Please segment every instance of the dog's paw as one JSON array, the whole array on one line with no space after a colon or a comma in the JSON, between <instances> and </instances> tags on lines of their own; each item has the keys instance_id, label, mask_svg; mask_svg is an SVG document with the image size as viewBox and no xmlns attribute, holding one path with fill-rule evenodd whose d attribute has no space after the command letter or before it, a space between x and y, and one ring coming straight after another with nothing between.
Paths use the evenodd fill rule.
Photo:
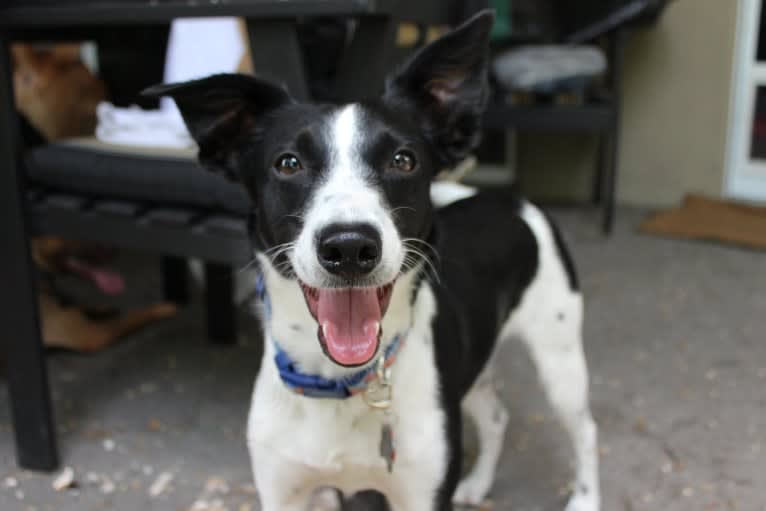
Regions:
<instances>
[{"instance_id":1,"label":"dog's paw","mask_svg":"<svg viewBox=\"0 0 766 511\"><path fill-rule=\"evenodd\" d=\"M475 476L471 474L460 482L453 496L453 503L460 506L467 506L478 507L482 505L490 489L492 483L492 479L486 480L483 478Z\"/></svg>"},{"instance_id":2,"label":"dog's paw","mask_svg":"<svg viewBox=\"0 0 766 511\"><path fill-rule=\"evenodd\" d=\"M313 511L341 511L343 507L342 495L337 490L330 488L324 488L315 492L311 499L310 506L309 508Z\"/></svg>"},{"instance_id":3,"label":"dog's paw","mask_svg":"<svg viewBox=\"0 0 766 511\"><path fill-rule=\"evenodd\" d=\"M591 492L587 493L577 492L571 496L567 505L564 511L599 511L600 508L598 495Z\"/></svg>"}]
</instances>

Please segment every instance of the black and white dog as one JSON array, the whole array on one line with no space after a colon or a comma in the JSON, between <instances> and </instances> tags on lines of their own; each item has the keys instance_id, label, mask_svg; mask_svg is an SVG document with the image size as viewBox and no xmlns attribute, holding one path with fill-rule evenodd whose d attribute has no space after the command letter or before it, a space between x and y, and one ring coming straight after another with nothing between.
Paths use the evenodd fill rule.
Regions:
<instances>
[{"instance_id":1,"label":"black and white dog","mask_svg":"<svg viewBox=\"0 0 766 511\"><path fill-rule=\"evenodd\" d=\"M596 428L589 409L587 369L581 342L583 307L573 266L555 226L536 207L508 192L478 193L470 188L434 187L437 202L451 202L437 211L430 197L432 176L464 158L476 146L487 96L488 38L494 16L486 11L416 53L401 70L389 78L382 98L339 106L296 103L284 89L254 77L221 74L192 82L153 87L149 94L173 96L199 148L199 160L206 166L244 184L253 199L251 234L261 272L266 346L249 417L248 443L263 511L299 511L318 487L335 487L348 494L370 489L383 493L394 511L449 510L453 502L479 505L491 489L508 419L492 383L492 356L498 344L518 338L528 346L547 394L575 448L576 479L566 511L599 510ZM461 409L476 422L481 452L471 472L461 481Z\"/></svg>"}]
</instances>

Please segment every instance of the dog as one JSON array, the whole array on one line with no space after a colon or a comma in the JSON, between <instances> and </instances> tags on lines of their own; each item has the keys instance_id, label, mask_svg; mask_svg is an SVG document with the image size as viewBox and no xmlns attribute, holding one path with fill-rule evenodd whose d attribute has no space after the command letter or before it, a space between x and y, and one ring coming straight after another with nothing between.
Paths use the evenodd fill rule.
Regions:
<instances>
[{"instance_id":1,"label":"dog","mask_svg":"<svg viewBox=\"0 0 766 511\"><path fill-rule=\"evenodd\" d=\"M15 103L18 109L35 129L48 141L94 134L97 122L96 110L98 103L105 100L107 93L104 83L93 74L80 59L80 44L60 44L47 48L37 48L29 44L15 43L12 48Z\"/></svg>"},{"instance_id":2,"label":"dog","mask_svg":"<svg viewBox=\"0 0 766 511\"><path fill-rule=\"evenodd\" d=\"M449 511L454 503L478 506L490 492L509 417L492 385L493 355L498 345L518 337L529 348L544 388L574 447L576 474L566 511L599 510L597 431L588 404L588 378L581 337L583 302L574 267L556 226L538 209L509 190L478 193L470 189L451 194L437 211L430 196L432 176L464 159L478 144L488 93L488 46L494 15L487 10L418 51L387 80L381 98L343 105L297 103L284 88L251 76L218 75L189 82L151 87L146 94L172 96L198 145L200 164L243 184L252 198L250 232L259 269L265 348L252 399L247 434L256 485L264 511L299 511L318 487L332 487L349 494L372 489L384 495L393 511ZM467 476L461 479L461 409L476 422L481 447L477 461Z\"/></svg>"},{"instance_id":3,"label":"dog","mask_svg":"<svg viewBox=\"0 0 766 511\"><path fill-rule=\"evenodd\" d=\"M107 263L113 258L115 251L92 243L42 236L33 238L29 248L38 272L38 303L41 321L43 343L46 348L54 348L83 353L91 353L105 349L123 337L152 323L175 316L178 307L171 303L157 303L120 312L112 307L89 307L78 303L62 290L58 282L59 277L65 275L75 276L91 284L105 296L116 295L123 292L125 285L120 273L108 267Z\"/></svg>"}]
</instances>

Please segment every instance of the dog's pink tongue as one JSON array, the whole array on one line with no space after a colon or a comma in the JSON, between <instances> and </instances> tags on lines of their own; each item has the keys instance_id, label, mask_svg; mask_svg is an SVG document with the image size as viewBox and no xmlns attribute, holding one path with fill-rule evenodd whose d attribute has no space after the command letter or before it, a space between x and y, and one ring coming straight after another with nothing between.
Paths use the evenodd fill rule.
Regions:
<instances>
[{"instance_id":1,"label":"dog's pink tongue","mask_svg":"<svg viewBox=\"0 0 766 511\"><path fill-rule=\"evenodd\" d=\"M381 317L381 312L376 289L352 289L336 290L320 289L317 310L317 318L322 329L328 353L339 364L352 366L366 363L372 359L378 348L378 333Z\"/></svg>"},{"instance_id":2,"label":"dog's pink tongue","mask_svg":"<svg viewBox=\"0 0 766 511\"><path fill-rule=\"evenodd\" d=\"M108 295L114 295L122 293L125 289L125 284L121 275L115 271L104 269L95 268L90 270L90 277L102 292Z\"/></svg>"},{"instance_id":3,"label":"dog's pink tongue","mask_svg":"<svg viewBox=\"0 0 766 511\"><path fill-rule=\"evenodd\" d=\"M110 295L114 295L122 293L126 287L123 278L118 272L104 268L98 267L85 263L73 258L67 258L66 263L69 270L77 274L83 278L92 282L105 294Z\"/></svg>"}]
</instances>

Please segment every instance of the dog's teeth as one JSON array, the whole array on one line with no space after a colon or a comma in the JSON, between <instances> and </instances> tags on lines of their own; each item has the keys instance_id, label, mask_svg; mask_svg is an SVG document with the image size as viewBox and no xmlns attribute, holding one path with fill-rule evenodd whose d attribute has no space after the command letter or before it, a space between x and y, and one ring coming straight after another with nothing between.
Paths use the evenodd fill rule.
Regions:
<instances>
[{"instance_id":1,"label":"dog's teeth","mask_svg":"<svg viewBox=\"0 0 766 511\"><path fill-rule=\"evenodd\" d=\"M329 323L325 322L321 324L322 329L322 333L324 338L327 339L327 334L328 324Z\"/></svg>"},{"instance_id":2,"label":"dog's teeth","mask_svg":"<svg viewBox=\"0 0 766 511\"><path fill-rule=\"evenodd\" d=\"M376 321L374 328L376 337L380 331L380 322Z\"/></svg>"}]
</instances>

